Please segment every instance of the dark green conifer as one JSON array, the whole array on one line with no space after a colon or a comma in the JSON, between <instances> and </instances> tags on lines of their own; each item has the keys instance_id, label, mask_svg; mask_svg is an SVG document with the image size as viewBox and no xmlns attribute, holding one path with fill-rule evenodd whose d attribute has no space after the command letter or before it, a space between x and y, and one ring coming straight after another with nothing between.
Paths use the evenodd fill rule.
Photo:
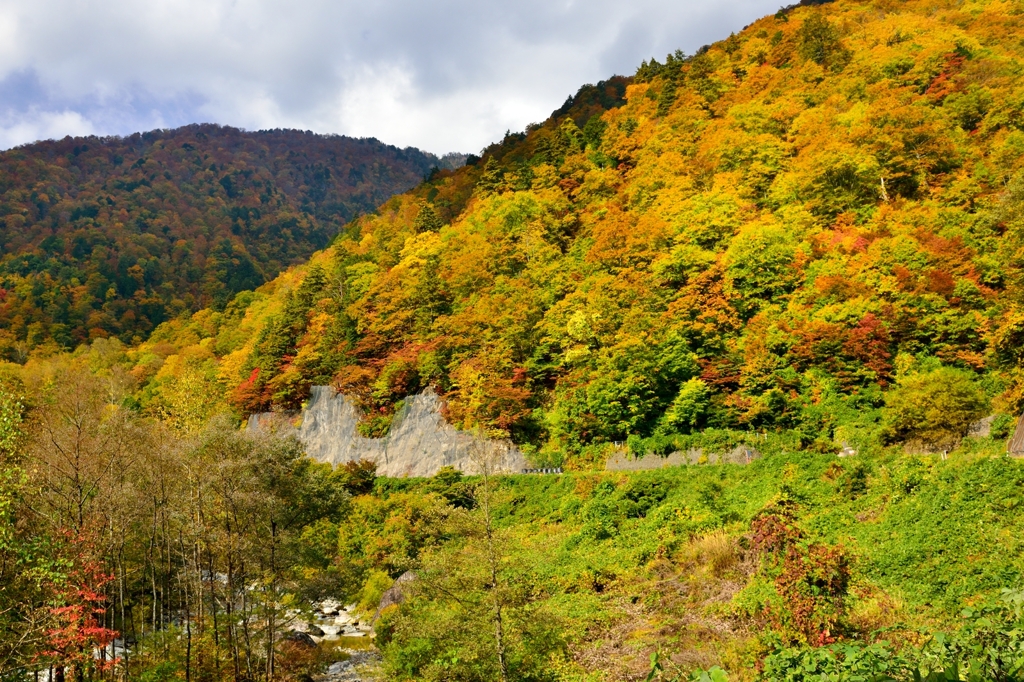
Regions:
<instances>
[{"instance_id":1,"label":"dark green conifer","mask_svg":"<svg viewBox=\"0 0 1024 682\"><path fill-rule=\"evenodd\" d=\"M443 222L433 207L427 203L421 207L415 219L413 225L416 232L419 233L430 231L439 231L443 225Z\"/></svg>"},{"instance_id":2,"label":"dark green conifer","mask_svg":"<svg viewBox=\"0 0 1024 682\"><path fill-rule=\"evenodd\" d=\"M490 193L497 192L503 187L505 171L499 165L492 155L487 160L485 164L483 173L477 183L477 187L485 193Z\"/></svg>"}]
</instances>

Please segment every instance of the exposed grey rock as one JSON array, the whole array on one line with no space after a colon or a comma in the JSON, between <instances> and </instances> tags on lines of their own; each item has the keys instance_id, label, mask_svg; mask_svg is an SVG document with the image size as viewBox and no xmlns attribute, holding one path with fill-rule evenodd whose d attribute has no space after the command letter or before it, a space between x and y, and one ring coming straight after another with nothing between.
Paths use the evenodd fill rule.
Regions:
<instances>
[{"instance_id":1,"label":"exposed grey rock","mask_svg":"<svg viewBox=\"0 0 1024 682\"><path fill-rule=\"evenodd\" d=\"M351 657L347 660L334 663L328 667L324 675L314 678L319 682L367 682L380 679L379 672L380 655L375 649L345 649L344 651Z\"/></svg>"},{"instance_id":2,"label":"exposed grey rock","mask_svg":"<svg viewBox=\"0 0 1024 682\"><path fill-rule=\"evenodd\" d=\"M729 453L718 455L716 463L748 464L761 457L761 453L757 449L747 445L738 445Z\"/></svg>"},{"instance_id":3,"label":"exposed grey rock","mask_svg":"<svg viewBox=\"0 0 1024 682\"><path fill-rule=\"evenodd\" d=\"M285 636L285 640L286 640L305 647L315 648L317 644L310 635L304 632L292 631Z\"/></svg>"},{"instance_id":4,"label":"exposed grey rock","mask_svg":"<svg viewBox=\"0 0 1024 682\"><path fill-rule=\"evenodd\" d=\"M371 622L375 622L383 610L388 607L397 604L401 604L405 599L409 584L415 581L417 577L413 571L407 571L396 579L392 586L383 594L378 608Z\"/></svg>"},{"instance_id":5,"label":"exposed grey rock","mask_svg":"<svg viewBox=\"0 0 1024 682\"><path fill-rule=\"evenodd\" d=\"M326 672L329 675L341 675L354 667L350 661L338 661L329 666Z\"/></svg>"},{"instance_id":6,"label":"exposed grey rock","mask_svg":"<svg viewBox=\"0 0 1024 682\"><path fill-rule=\"evenodd\" d=\"M495 471L517 472L528 466L523 454L508 441L483 440L456 429L445 421L441 412L441 399L431 390L405 398L403 406L395 416L388 436L378 439L362 437L357 428L360 413L348 397L336 394L329 386L312 387L307 409L300 415L269 413L250 416L247 428L284 434L293 433L303 442L310 457L336 465L366 459L376 463L378 474L392 477L413 476L432 476L443 466L452 466L468 474L479 473L481 460L487 460Z\"/></svg>"},{"instance_id":7,"label":"exposed grey rock","mask_svg":"<svg viewBox=\"0 0 1024 682\"><path fill-rule=\"evenodd\" d=\"M336 600L328 599L320 603L319 608L320 612L326 616L331 616L339 614L340 605Z\"/></svg>"},{"instance_id":8,"label":"exposed grey rock","mask_svg":"<svg viewBox=\"0 0 1024 682\"><path fill-rule=\"evenodd\" d=\"M968 430L968 436L979 438L988 438L991 434L992 426L995 419L995 415L990 415L971 424Z\"/></svg>"},{"instance_id":9,"label":"exposed grey rock","mask_svg":"<svg viewBox=\"0 0 1024 682\"><path fill-rule=\"evenodd\" d=\"M617 449L607 460L606 469L614 471L631 471L656 469L674 466L679 466L697 462L701 454L699 449L686 452L680 451L674 452L664 457L653 454L649 454L641 458L632 458L626 449Z\"/></svg>"},{"instance_id":10,"label":"exposed grey rock","mask_svg":"<svg viewBox=\"0 0 1024 682\"><path fill-rule=\"evenodd\" d=\"M325 634L321 628L314 624L309 624L307 627L306 632L313 637L323 637Z\"/></svg>"},{"instance_id":11,"label":"exposed grey rock","mask_svg":"<svg viewBox=\"0 0 1024 682\"><path fill-rule=\"evenodd\" d=\"M384 454L387 439L374 439L362 437L357 428L360 417L359 411L346 396L337 395L330 387L316 386L311 388L311 394L297 434L311 457L320 461L336 464L365 459L380 463L384 461ZM384 474L379 467L377 472Z\"/></svg>"}]
</instances>

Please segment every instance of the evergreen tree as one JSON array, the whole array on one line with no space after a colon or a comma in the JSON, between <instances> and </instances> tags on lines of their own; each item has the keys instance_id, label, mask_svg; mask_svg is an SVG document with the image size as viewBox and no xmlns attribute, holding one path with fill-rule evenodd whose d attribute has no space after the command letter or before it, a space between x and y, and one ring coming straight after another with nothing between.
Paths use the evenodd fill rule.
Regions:
<instances>
[{"instance_id":1,"label":"evergreen tree","mask_svg":"<svg viewBox=\"0 0 1024 682\"><path fill-rule=\"evenodd\" d=\"M499 192L504 185L504 179L505 171L491 155L486 161L483 172L477 183L477 187L482 191L486 193L492 193Z\"/></svg>"},{"instance_id":2,"label":"evergreen tree","mask_svg":"<svg viewBox=\"0 0 1024 682\"><path fill-rule=\"evenodd\" d=\"M435 232L440 230L443 225L442 220L430 203L425 203L420 209L416 216L413 226L417 233L431 231Z\"/></svg>"}]
</instances>

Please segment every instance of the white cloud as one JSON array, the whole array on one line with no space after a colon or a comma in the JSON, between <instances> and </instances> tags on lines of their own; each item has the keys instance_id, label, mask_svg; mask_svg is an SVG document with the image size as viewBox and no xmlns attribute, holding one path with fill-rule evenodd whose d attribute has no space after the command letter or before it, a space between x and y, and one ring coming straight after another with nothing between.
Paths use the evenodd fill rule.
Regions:
<instances>
[{"instance_id":1,"label":"white cloud","mask_svg":"<svg viewBox=\"0 0 1024 682\"><path fill-rule=\"evenodd\" d=\"M532 121L543 119L580 85L620 73L631 73L642 60L681 48L690 52L777 8L780 0L722 0L716 3L669 0L517 0L437 0L428 3L409 0L134 0L0 0L0 120L5 121L2 146L31 140L17 135L63 135L89 130L109 134L206 120L249 128L290 127L365 136L440 152L451 150L473 151Z\"/></svg>"},{"instance_id":2,"label":"white cloud","mask_svg":"<svg viewBox=\"0 0 1024 682\"><path fill-rule=\"evenodd\" d=\"M89 121L84 118L80 113L72 111L41 111L32 109L9 121L0 116L0 148L5 149L25 143L45 139L62 138L67 135L74 136L90 135L96 132Z\"/></svg>"}]
</instances>

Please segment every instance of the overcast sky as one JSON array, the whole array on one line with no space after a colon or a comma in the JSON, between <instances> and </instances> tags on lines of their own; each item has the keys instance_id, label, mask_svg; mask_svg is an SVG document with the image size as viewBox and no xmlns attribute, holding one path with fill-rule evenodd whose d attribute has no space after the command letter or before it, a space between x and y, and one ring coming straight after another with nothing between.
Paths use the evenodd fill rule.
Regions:
<instances>
[{"instance_id":1,"label":"overcast sky","mask_svg":"<svg viewBox=\"0 0 1024 682\"><path fill-rule=\"evenodd\" d=\"M643 59L681 49L690 53L779 8L780 0L127 0L0 0L0 148L66 135L120 134L197 122L213 122L252 129L293 128L366 137L440 153L451 151L476 152L505 133L544 119L581 85L617 74L631 74Z\"/></svg>"}]
</instances>

